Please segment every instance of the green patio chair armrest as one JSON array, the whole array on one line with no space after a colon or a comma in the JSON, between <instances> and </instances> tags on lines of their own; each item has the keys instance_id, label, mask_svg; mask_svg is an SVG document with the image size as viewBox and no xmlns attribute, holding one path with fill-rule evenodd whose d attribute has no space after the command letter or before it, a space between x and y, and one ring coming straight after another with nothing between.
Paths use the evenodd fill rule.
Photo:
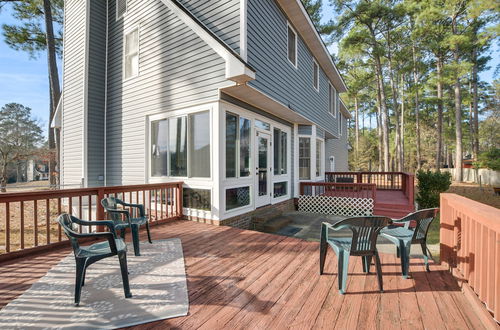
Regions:
<instances>
[{"instance_id":1,"label":"green patio chair armrest","mask_svg":"<svg viewBox=\"0 0 500 330\"><path fill-rule=\"evenodd\" d=\"M88 221L75 218L74 217L74 222L81 225L94 226L107 226L110 232L115 232L115 225L113 221L105 220Z\"/></svg>"},{"instance_id":2,"label":"green patio chair armrest","mask_svg":"<svg viewBox=\"0 0 500 330\"><path fill-rule=\"evenodd\" d=\"M128 210L120 209L111 209L107 208L106 211L109 213L116 213L125 215L127 221L131 226L131 221L130 212Z\"/></svg>"},{"instance_id":3,"label":"green patio chair armrest","mask_svg":"<svg viewBox=\"0 0 500 330\"><path fill-rule=\"evenodd\" d=\"M392 222L393 225L403 224L403 227L406 229L410 229L410 225L412 221L412 220L407 219L403 218L399 219L393 219Z\"/></svg>"},{"instance_id":4,"label":"green patio chair armrest","mask_svg":"<svg viewBox=\"0 0 500 330\"><path fill-rule=\"evenodd\" d=\"M140 204L127 203L123 202L124 207L125 206L138 208L139 209L140 217L144 217L145 216L144 205Z\"/></svg>"}]
</instances>

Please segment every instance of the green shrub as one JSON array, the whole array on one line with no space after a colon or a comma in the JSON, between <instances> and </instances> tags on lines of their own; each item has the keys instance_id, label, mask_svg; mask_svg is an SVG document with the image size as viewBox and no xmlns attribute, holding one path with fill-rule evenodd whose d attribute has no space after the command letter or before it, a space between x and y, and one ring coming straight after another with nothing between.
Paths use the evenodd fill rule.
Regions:
<instances>
[{"instance_id":1,"label":"green shrub","mask_svg":"<svg viewBox=\"0 0 500 330\"><path fill-rule=\"evenodd\" d=\"M477 162L473 163L476 168L488 168L492 170L499 171L500 171L500 149L498 148L494 148L487 151L483 152L479 154Z\"/></svg>"},{"instance_id":2,"label":"green shrub","mask_svg":"<svg viewBox=\"0 0 500 330\"><path fill-rule=\"evenodd\" d=\"M451 184L451 174L448 172L441 172L437 171L435 172L420 170L417 172L418 188L418 193L416 199L420 209L436 207L439 207L439 194L443 192L447 191Z\"/></svg>"}]
</instances>

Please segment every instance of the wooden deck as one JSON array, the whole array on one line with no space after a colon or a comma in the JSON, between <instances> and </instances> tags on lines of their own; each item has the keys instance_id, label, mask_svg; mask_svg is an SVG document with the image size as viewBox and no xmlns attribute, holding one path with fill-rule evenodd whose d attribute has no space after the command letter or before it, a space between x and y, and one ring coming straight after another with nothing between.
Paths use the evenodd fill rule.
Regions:
<instances>
[{"instance_id":1,"label":"wooden deck","mask_svg":"<svg viewBox=\"0 0 500 330\"><path fill-rule=\"evenodd\" d=\"M377 189L376 194L374 209L374 214L388 216L394 218L399 218L404 216L411 212L415 211L413 201L409 201L402 191L396 190L381 190Z\"/></svg>"},{"instance_id":2,"label":"wooden deck","mask_svg":"<svg viewBox=\"0 0 500 330\"><path fill-rule=\"evenodd\" d=\"M187 221L176 221L152 227L153 239L178 237L182 239L187 273L190 307L188 316L145 324L134 328L138 329L197 328L211 329L228 328L276 329L287 328L319 328L356 329L360 328L465 329L481 329L483 326L459 288L453 277L439 265L432 265L430 273L425 272L421 259L412 259L410 268L413 278L406 280L402 279L398 260L392 255L382 254L385 293L379 293L375 274L362 274L360 258L351 258L348 280L347 294L343 296L338 293L336 275L336 258L331 250L328 254L325 275L319 276L318 258L319 254L318 243L228 227L220 227ZM0 308L27 289L71 250L65 248L0 264Z\"/></svg>"}]
</instances>

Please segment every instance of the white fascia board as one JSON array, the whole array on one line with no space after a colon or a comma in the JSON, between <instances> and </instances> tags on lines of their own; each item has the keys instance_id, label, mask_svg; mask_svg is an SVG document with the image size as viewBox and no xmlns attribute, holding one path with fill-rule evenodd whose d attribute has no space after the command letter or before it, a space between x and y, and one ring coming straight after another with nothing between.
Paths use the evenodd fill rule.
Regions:
<instances>
[{"instance_id":1,"label":"white fascia board","mask_svg":"<svg viewBox=\"0 0 500 330\"><path fill-rule=\"evenodd\" d=\"M343 114L346 118L351 119L352 117L352 116L348 110L347 107L344 102L341 98L339 98L340 102L340 109Z\"/></svg>"},{"instance_id":2,"label":"white fascia board","mask_svg":"<svg viewBox=\"0 0 500 330\"><path fill-rule=\"evenodd\" d=\"M50 124L50 127L53 128L61 128L62 121L63 101L63 91L60 96L58 104L52 120Z\"/></svg>"},{"instance_id":3,"label":"white fascia board","mask_svg":"<svg viewBox=\"0 0 500 330\"><path fill-rule=\"evenodd\" d=\"M191 16L187 14L188 10L182 4L175 0L161 0L177 17L187 25L220 56L225 60L225 78L240 84L255 79L255 72L238 57L234 53L229 50L229 46L222 45L223 41L217 39L212 34L208 32L208 28L203 26L201 22L197 21Z\"/></svg>"}]
</instances>

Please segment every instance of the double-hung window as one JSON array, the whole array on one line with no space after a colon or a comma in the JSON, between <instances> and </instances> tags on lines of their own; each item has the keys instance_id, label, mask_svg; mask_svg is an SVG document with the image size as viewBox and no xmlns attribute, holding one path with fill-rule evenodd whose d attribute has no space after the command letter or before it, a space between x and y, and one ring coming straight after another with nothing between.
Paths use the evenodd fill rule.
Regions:
<instances>
[{"instance_id":1,"label":"double-hung window","mask_svg":"<svg viewBox=\"0 0 500 330\"><path fill-rule=\"evenodd\" d=\"M334 87L330 84L329 85L329 112L335 117L336 117L337 105L338 104L337 101L338 97L337 92Z\"/></svg>"},{"instance_id":2,"label":"double-hung window","mask_svg":"<svg viewBox=\"0 0 500 330\"><path fill-rule=\"evenodd\" d=\"M287 133L275 127L273 132L274 138L274 142L273 140L274 146L273 150L274 158L274 175L280 175L287 174Z\"/></svg>"},{"instance_id":3,"label":"double-hung window","mask_svg":"<svg viewBox=\"0 0 500 330\"><path fill-rule=\"evenodd\" d=\"M318 92L319 90L319 67L316 61L314 59L313 62L313 86Z\"/></svg>"},{"instance_id":4,"label":"double-hung window","mask_svg":"<svg viewBox=\"0 0 500 330\"><path fill-rule=\"evenodd\" d=\"M210 125L206 125L210 120L208 111L204 111L183 116L153 121L151 123L151 167L150 171L152 177L170 176L173 177L196 177L205 178L210 177Z\"/></svg>"},{"instance_id":5,"label":"double-hung window","mask_svg":"<svg viewBox=\"0 0 500 330\"><path fill-rule=\"evenodd\" d=\"M117 0L115 1L116 11L116 20L118 20L123 17L127 10L127 0Z\"/></svg>"},{"instance_id":6,"label":"double-hung window","mask_svg":"<svg viewBox=\"0 0 500 330\"><path fill-rule=\"evenodd\" d=\"M247 177L250 175L250 144L251 122L250 120L228 112L226 115L226 178Z\"/></svg>"},{"instance_id":7,"label":"double-hung window","mask_svg":"<svg viewBox=\"0 0 500 330\"><path fill-rule=\"evenodd\" d=\"M297 66L297 35L293 28L288 23L287 28L287 53L288 59L296 68Z\"/></svg>"},{"instance_id":8,"label":"double-hung window","mask_svg":"<svg viewBox=\"0 0 500 330\"><path fill-rule=\"evenodd\" d=\"M137 27L125 34L124 47L124 79L127 79L138 76L139 72L139 28Z\"/></svg>"},{"instance_id":9,"label":"double-hung window","mask_svg":"<svg viewBox=\"0 0 500 330\"><path fill-rule=\"evenodd\" d=\"M299 180L307 180L311 179L311 139L307 137L299 137Z\"/></svg>"}]
</instances>

